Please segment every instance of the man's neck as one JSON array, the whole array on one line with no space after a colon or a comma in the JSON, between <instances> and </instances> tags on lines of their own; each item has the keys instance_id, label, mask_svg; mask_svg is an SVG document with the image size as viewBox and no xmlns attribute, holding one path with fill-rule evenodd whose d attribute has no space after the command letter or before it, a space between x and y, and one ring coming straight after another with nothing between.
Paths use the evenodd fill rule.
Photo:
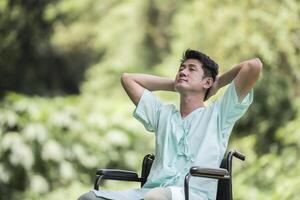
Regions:
<instances>
[{"instance_id":1,"label":"man's neck","mask_svg":"<svg viewBox=\"0 0 300 200\"><path fill-rule=\"evenodd\" d=\"M201 94L191 94L187 95L181 94L180 99L180 112L183 119L185 117L196 109L200 107L205 107L203 100L203 95Z\"/></svg>"}]
</instances>

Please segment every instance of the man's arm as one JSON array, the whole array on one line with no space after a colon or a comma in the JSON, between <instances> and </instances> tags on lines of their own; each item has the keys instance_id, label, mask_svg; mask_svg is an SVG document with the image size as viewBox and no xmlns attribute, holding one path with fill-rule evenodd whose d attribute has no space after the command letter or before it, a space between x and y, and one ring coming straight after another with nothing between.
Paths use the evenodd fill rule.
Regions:
<instances>
[{"instance_id":1,"label":"man's arm","mask_svg":"<svg viewBox=\"0 0 300 200\"><path fill-rule=\"evenodd\" d=\"M144 89L148 89L150 91L164 90L165 91L174 91L174 80L169 79L156 76L152 75L143 74L139 74L124 73L121 77L121 82L123 87L130 98L135 105L137 105L142 95L143 95Z\"/></svg>"},{"instance_id":2,"label":"man's arm","mask_svg":"<svg viewBox=\"0 0 300 200\"><path fill-rule=\"evenodd\" d=\"M234 80L234 82L239 101L240 103L248 93L253 87L255 83L258 79L262 68L262 64L260 60L261 59L255 58L253 59L247 60L237 65L217 78L209 94L209 97L213 95L217 92L217 90L230 83Z\"/></svg>"}]
</instances>

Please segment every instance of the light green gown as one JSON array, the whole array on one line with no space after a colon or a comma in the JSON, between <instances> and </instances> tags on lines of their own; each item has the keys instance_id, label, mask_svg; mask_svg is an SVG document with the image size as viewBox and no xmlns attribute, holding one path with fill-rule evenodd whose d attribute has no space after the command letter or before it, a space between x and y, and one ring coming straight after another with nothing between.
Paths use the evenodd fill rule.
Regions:
<instances>
[{"instance_id":1,"label":"light green gown","mask_svg":"<svg viewBox=\"0 0 300 200\"><path fill-rule=\"evenodd\" d=\"M93 192L98 196L116 200L137 200L142 199L146 192L150 189L156 187L178 186L183 187L184 183L184 178L191 166L196 166L218 168L226 150L230 134L235 123L246 111L253 99L253 90L251 90L242 102L238 102L238 98L236 93L234 81L228 87L224 95L207 107L201 107L195 110L183 119L180 113L174 105L164 105L150 91L145 90L133 115L137 119L143 124L148 131L155 132L156 140L155 160L152 166L148 179L143 188L118 191L101 190ZM196 178L192 177L190 181L190 200L196 199L211 200L216 199L217 184L217 180L204 178Z\"/></svg>"}]
</instances>

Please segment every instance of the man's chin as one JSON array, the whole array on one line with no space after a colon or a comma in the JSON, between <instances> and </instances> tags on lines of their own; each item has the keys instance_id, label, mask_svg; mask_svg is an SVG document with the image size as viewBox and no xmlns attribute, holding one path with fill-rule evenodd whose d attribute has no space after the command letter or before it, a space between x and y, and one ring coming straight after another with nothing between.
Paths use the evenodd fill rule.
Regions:
<instances>
[{"instance_id":1,"label":"man's chin","mask_svg":"<svg viewBox=\"0 0 300 200\"><path fill-rule=\"evenodd\" d=\"M182 84L179 84L175 86L175 90L180 93L181 93L187 90L188 88Z\"/></svg>"},{"instance_id":2,"label":"man's chin","mask_svg":"<svg viewBox=\"0 0 300 200\"><path fill-rule=\"evenodd\" d=\"M184 85L179 84L181 85L176 85L175 87L175 91L179 93L180 94L191 94L199 93L203 92L200 90L196 90L188 86L183 84Z\"/></svg>"}]
</instances>

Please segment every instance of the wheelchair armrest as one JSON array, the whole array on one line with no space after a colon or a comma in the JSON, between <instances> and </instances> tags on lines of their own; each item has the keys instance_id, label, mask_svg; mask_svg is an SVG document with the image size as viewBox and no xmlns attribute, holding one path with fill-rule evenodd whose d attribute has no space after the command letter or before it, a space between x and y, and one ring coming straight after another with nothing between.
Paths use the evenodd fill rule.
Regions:
<instances>
[{"instance_id":1,"label":"wheelchair armrest","mask_svg":"<svg viewBox=\"0 0 300 200\"><path fill-rule=\"evenodd\" d=\"M228 171L228 170L221 168L203 168L198 166L194 166L192 167L191 167L189 172L185 177L184 184L184 188L185 200L189 200L189 183L190 177L194 176L197 177L209 178L220 179L230 179L230 175Z\"/></svg>"},{"instance_id":2,"label":"wheelchair armrest","mask_svg":"<svg viewBox=\"0 0 300 200\"><path fill-rule=\"evenodd\" d=\"M123 170L109 169L99 169L96 173L96 179L94 185L94 189L97 190L99 189L100 181L103 179L115 180L126 181L132 181L141 182L143 178L139 178L137 173L132 171Z\"/></svg>"},{"instance_id":3,"label":"wheelchair armrest","mask_svg":"<svg viewBox=\"0 0 300 200\"><path fill-rule=\"evenodd\" d=\"M141 180L136 172L124 170L112 169L99 169L96 173L96 174L101 176L104 179L119 180L132 181L136 181L140 182Z\"/></svg>"},{"instance_id":4,"label":"wheelchair armrest","mask_svg":"<svg viewBox=\"0 0 300 200\"><path fill-rule=\"evenodd\" d=\"M229 174L228 170L221 168L203 168L195 166L190 168L190 174L191 176L202 177L208 178L221 179L228 179L230 178L230 174Z\"/></svg>"}]
</instances>

